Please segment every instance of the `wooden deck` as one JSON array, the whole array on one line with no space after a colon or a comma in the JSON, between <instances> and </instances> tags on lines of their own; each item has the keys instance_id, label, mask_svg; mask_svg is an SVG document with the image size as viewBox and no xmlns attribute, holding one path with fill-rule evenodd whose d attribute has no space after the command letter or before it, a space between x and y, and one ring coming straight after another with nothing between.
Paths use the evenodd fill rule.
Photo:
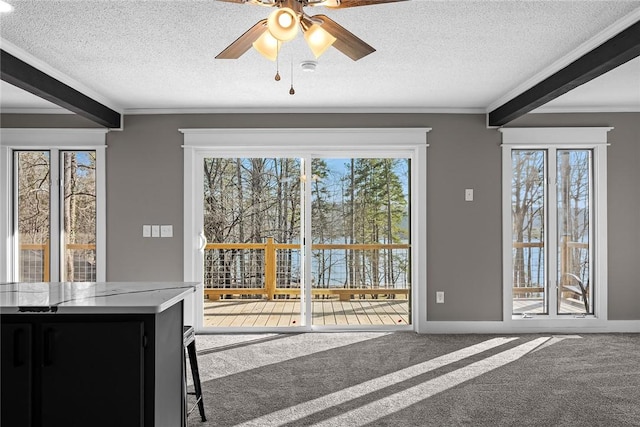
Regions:
<instances>
[{"instance_id":1,"label":"wooden deck","mask_svg":"<svg viewBox=\"0 0 640 427\"><path fill-rule=\"evenodd\" d=\"M233 299L235 300L205 301L204 308L204 327L269 327L300 326L300 300L245 300ZM312 301L312 325L410 325L409 312L409 303L407 299L376 300L372 299L355 299L348 301L341 301L337 299L320 299Z\"/></svg>"}]
</instances>

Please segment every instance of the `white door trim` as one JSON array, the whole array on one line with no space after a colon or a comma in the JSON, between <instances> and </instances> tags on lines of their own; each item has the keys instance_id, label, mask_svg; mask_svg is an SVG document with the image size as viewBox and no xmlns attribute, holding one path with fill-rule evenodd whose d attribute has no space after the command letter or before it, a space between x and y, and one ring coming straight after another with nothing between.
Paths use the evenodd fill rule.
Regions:
<instances>
[{"instance_id":1,"label":"white door trim","mask_svg":"<svg viewBox=\"0 0 640 427\"><path fill-rule=\"evenodd\" d=\"M179 129L184 135L184 281L202 282L202 256L199 252L200 242L199 234L202 229L202 208L197 195L202 193L201 165L205 156L235 157L258 156L301 157L329 157L342 156L377 157L382 155L411 158L411 220L412 238L411 253L413 266L411 275L412 299L412 325L406 329L422 332L426 330L426 279L427 275L426 244L426 196L427 134L431 128L324 128L320 129L302 128L289 129L274 128L270 129ZM203 291L202 286L190 308L185 309L185 318L202 333ZM277 328L278 332L299 332L305 330L336 330L335 327L308 326L289 328ZM247 332L247 328L225 328L219 332ZM273 328L251 328L250 332L274 332ZM363 327L358 330L385 330L381 328ZM399 327L394 326L385 329L398 331Z\"/></svg>"}]
</instances>

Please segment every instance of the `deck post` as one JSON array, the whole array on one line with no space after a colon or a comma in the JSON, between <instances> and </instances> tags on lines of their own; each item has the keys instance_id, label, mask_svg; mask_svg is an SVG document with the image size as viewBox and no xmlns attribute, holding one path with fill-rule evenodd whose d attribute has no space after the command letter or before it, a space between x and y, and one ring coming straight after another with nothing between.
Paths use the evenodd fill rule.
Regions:
<instances>
[{"instance_id":1,"label":"deck post","mask_svg":"<svg viewBox=\"0 0 640 427\"><path fill-rule=\"evenodd\" d=\"M44 262L43 281L45 282L49 282L50 280L50 242L51 241L47 240L43 248L43 264Z\"/></svg>"},{"instance_id":2,"label":"deck post","mask_svg":"<svg viewBox=\"0 0 640 427\"><path fill-rule=\"evenodd\" d=\"M274 299L274 297L276 286L276 250L273 237L268 237L266 242L264 262L265 262L265 288L267 295L268 300L270 301Z\"/></svg>"}]
</instances>

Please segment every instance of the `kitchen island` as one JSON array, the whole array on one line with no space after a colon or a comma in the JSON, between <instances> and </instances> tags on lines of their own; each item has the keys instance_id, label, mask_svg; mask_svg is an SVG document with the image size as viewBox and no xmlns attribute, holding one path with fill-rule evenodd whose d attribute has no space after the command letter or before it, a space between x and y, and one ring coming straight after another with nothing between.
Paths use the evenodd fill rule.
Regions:
<instances>
[{"instance_id":1,"label":"kitchen island","mask_svg":"<svg viewBox=\"0 0 640 427\"><path fill-rule=\"evenodd\" d=\"M183 300L195 291L196 283L170 282L128 282L68 283L0 283L1 369L1 422L2 426L109 426L176 427L182 424L184 414L182 377L183 373Z\"/></svg>"}]
</instances>

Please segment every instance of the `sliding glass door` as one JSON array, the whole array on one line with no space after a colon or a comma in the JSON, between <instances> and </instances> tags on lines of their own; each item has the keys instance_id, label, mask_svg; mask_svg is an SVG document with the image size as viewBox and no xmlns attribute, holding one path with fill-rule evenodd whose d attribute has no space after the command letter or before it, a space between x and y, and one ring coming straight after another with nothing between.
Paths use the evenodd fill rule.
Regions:
<instances>
[{"instance_id":1,"label":"sliding glass door","mask_svg":"<svg viewBox=\"0 0 640 427\"><path fill-rule=\"evenodd\" d=\"M201 283L193 303L185 305L185 319L201 331L229 331L390 330L417 330L426 313L426 240L418 237L426 235L426 128L410 129L184 129L185 200L184 205L185 280Z\"/></svg>"},{"instance_id":2,"label":"sliding glass door","mask_svg":"<svg viewBox=\"0 0 640 427\"><path fill-rule=\"evenodd\" d=\"M205 302L202 324L206 327L276 327L301 325L301 291L302 287L301 244L302 205L301 160L294 158L226 158L204 157L203 162L203 219L203 274Z\"/></svg>"},{"instance_id":3,"label":"sliding glass door","mask_svg":"<svg viewBox=\"0 0 640 427\"><path fill-rule=\"evenodd\" d=\"M313 325L410 325L410 275L409 160L404 158L313 158L312 162L311 191L311 252Z\"/></svg>"},{"instance_id":4,"label":"sliding glass door","mask_svg":"<svg viewBox=\"0 0 640 427\"><path fill-rule=\"evenodd\" d=\"M310 326L411 326L410 295L410 250L409 159L390 157L222 157L204 156L202 160L202 265L204 292L202 327L272 328Z\"/></svg>"}]
</instances>

